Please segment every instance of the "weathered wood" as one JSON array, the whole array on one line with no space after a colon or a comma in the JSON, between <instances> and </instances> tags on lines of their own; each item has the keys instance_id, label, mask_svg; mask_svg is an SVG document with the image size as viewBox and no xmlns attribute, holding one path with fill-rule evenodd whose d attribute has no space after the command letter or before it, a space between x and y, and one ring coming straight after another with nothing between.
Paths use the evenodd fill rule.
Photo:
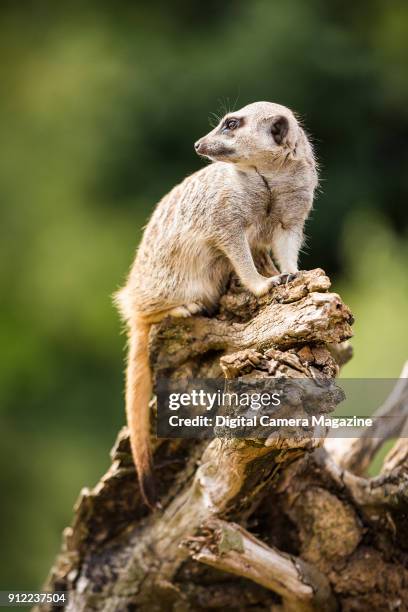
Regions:
<instances>
[{"instance_id":1,"label":"weathered wood","mask_svg":"<svg viewBox=\"0 0 408 612\"><path fill-rule=\"evenodd\" d=\"M122 429L112 453L112 466L93 490L83 490L76 506L73 524L65 530L63 546L46 582L49 589L69 591L69 602L65 609L74 612L140 610L157 611L236 610L329 609L333 602L345 610L370 610L404 609L408 586L408 574L405 568L406 538L392 539L401 534L406 503L405 487L406 459L401 448L389 474L374 482L354 475L337 466L322 447L323 437L272 438L268 440L216 439L211 441L177 440L154 440L154 458L162 508L150 514L142 503L130 455L126 428ZM337 294L329 292L330 282L322 270L303 272L287 284L277 287L258 301L233 279L214 316L179 320L167 319L151 331L151 366L156 377L224 377L231 380L240 377L333 378L350 353L344 343L351 335L352 315ZM200 545L203 534L212 532L212 545L221 524L240 533L250 560L220 553Z\"/></svg>"},{"instance_id":2,"label":"weathered wood","mask_svg":"<svg viewBox=\"0 0 408 612\"><path fill-rule=\"evenodd\" d=\"M184 544L191 552L193 559L221 570L247 578L279 594L283 600L283 609L287 612L308 612L318 609L322 611L335 610L335 602L328 582L325 576L300 559L267 546L239 525L215 519L202 526L199 536L186 540Z\"/></svg>"}]
</instances>

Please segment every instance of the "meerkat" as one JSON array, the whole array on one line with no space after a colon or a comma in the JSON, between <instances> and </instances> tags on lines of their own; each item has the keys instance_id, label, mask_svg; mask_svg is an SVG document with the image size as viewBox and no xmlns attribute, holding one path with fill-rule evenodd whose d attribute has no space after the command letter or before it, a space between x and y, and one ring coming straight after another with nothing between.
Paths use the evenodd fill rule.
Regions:
<instances>
[{"instance_id":1,"label":"meerkat","mask_svg":"<svg viewBox=\"0 0 408 612\"><path fill-rule=\"evenodd\" d=\"M152 457L150 445L149 402L152 391L148 346L149 328L167 316L188 317L215 306L232 270L236 273L244 287L257 296L262 296L282 280L280 276L265 277L258 272L252 255L256 249L270 250L282 276L298 272L298 255L302 244L304 223L312 207L317 180L316 164L311 144L292 111L278 104L267 102L255 102L226 115L214 129L194 144L196 152L213 162L178 184L158 203L145 230L125 286L115 296L115 302L128 329L128 355L126 377L126 412L132 452L144 501L152 507L155 499L152 472Z\"/></svg>"}]
</instances>

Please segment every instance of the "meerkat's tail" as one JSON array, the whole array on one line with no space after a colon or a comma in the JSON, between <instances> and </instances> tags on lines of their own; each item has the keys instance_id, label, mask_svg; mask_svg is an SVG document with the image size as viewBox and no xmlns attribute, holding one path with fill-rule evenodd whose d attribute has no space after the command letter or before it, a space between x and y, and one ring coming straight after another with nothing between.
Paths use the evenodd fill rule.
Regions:
<instances>
[{"instance_id":1,"label":"meerkat's tail","mask_svg":"<svg viewBox=\"0 0 408 612\"><path fill-rule=\"evenodd\" d=\"M131 449L137 472L142 496L146 504L151 508L155 507L156 495L153 474L153 466L150 439L150 422L149 403L152 391L151 374L149 361L148 338L151 324L140 319L132 321L129 343L129 349L126 376L126 414L130 435Z\"/></svg>"}]
</instances>

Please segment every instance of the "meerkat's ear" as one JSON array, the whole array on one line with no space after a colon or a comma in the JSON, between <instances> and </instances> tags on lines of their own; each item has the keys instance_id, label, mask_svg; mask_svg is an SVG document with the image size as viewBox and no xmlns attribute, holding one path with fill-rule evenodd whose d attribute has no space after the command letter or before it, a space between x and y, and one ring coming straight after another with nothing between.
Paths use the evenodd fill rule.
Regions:
<instances>
[{"instance_id":1,"label":"meerkat's ear","mask_svg":"<svg viewBox=\"0 0 408 612\"><path fill-rule=\"evenodd\" d=\"M273 118L273 120L271 128L271 132L275 141L279 145L284 144L289 131L289 124L288 119L284 116L280 115Z\"/></svg>"}]
</instances>

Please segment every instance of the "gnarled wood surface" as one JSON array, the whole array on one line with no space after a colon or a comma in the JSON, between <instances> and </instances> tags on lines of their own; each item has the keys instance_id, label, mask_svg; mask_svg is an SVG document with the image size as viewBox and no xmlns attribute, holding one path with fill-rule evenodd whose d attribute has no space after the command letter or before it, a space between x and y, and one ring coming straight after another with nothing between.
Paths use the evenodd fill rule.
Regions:
<instances>
[{"instance_id":1,"label":"gnarled wood surface","mask_svg":"<svg viewBox=\"0 0 408 612\"><path fill-rule=\"evenodd\" d=\"M120 432L112 454L112 465L93 490L83 489L76 506L72 525L65 530L62 549L47 579L47 588L70 593L65 609L74 612L142 610L150 611L251 610L408 610L407 529L407 449L401 442L380 477L368 480L358 466L358 452L353 454L354 475L335 461L323 446L323 438L299 437L295 439L250 440L224 439L202 441L186 440L155 440L155 465L160 488L161 509L151 513L142 505L129 450L126 428ZM151 331L151 362L155 377L250 377L334 378L351 353L346 341L351 335L352 315L337 294L329 292L330 282L321 269L301 273L291 282L276 288L258 301L232 280L215 316L179 320L167 319Z\"/></svg>"}]
</instances>

